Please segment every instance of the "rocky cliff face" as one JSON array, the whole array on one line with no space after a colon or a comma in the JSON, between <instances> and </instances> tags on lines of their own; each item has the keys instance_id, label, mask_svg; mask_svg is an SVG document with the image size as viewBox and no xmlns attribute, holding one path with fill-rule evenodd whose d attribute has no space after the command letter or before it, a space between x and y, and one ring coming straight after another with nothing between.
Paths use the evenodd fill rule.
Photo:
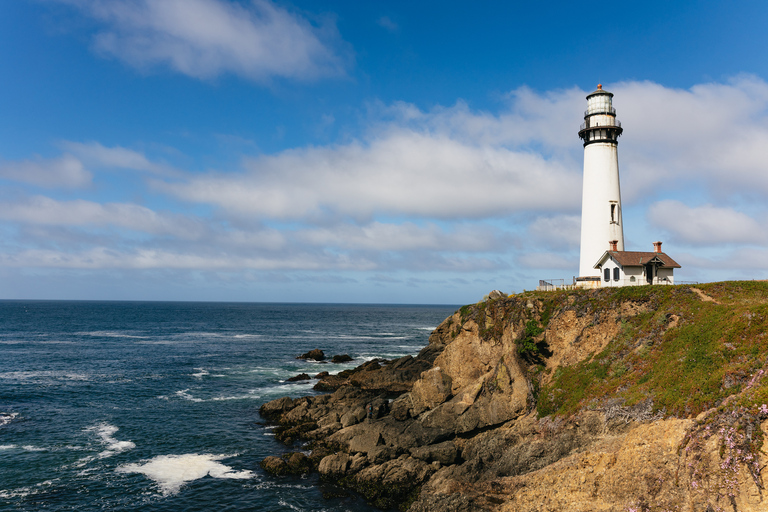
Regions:
<instances>
[{"instance_id":1,"label":"rocky cliff face","mask_svg":"<svg viewBox=\"0 0 768 512\"><path fill-rule=\"evenodd\" d=\"M762 337L768 325L768 289L762 284L730 283L691 288L677 287L524 294L463 307L439 326L419 356L370 363L320 383L333 394L269 402L260 409L263 416L279 424L278 438L290 443L299 439L309 442L311 464L327 480L360 493L377 506L423 511L643 511L768 510L768 497L764 496L762 472L768 460L760 447L768 425L768 380L762 380L768 349ZM263 466L277 473L290 472L290 457L267 459ZM297 471L307 471L304 460Z\"/></svg>"}]
</instances>

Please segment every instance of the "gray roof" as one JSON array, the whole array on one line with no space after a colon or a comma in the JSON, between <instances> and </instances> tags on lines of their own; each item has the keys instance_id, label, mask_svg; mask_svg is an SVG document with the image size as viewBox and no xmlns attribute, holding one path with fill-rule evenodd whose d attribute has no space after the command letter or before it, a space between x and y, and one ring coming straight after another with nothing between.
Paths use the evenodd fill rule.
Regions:
<instances>
[{"instance_id":1,"label":"gray roof","mask_svg":"<svg viewBox=\"0 0 768 512\"><path fill-rule=\"evenodd\" d=\"M587 100L588 99L593 96L598 95L609 95L610 97L614 97L613 93L607 91L601 88L599 88L594 91L586 96Z\"/></svg>"}]
</instances>

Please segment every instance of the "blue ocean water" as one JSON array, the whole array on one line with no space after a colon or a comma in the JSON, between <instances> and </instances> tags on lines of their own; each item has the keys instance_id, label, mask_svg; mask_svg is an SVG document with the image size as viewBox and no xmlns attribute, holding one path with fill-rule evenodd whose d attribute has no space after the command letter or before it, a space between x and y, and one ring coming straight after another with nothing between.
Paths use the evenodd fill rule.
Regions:
<instances>
[{"instance_id":1,"label":"blue ocean water","mask_svg":"<svg viewBox=\"0 0 768 512\"><path fill-rule=\"evenodd\" d=\"M312 394L312 383L285 383L285 379L299 373L339 372L376 357L392 358L416 353L426 344L430 331L457 308L450 306L425 306L33 301L0 301L0 510L127 510L172 511L182 510L349 511L371 510L357 497L324 500L316 476L273 478L263 473L258 464L264 457L284 450L258 415L259 405L276 397ZM299 361L294 357L316 347L328 354L349 354L355 361L344 365Z\"/></svg>"}]
</instances>

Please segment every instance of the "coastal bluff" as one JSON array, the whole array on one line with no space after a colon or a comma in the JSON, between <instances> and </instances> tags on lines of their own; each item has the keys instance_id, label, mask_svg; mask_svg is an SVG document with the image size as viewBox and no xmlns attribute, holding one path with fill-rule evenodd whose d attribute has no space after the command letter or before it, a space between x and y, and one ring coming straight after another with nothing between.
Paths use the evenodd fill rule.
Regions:
<instances>
[{"instance_id":1,"label":"coastal bluff","mask_svg":"<svg viewBox=\"0 0 768 512\"><path fill-rule=\"evenodd\" d=\"M523 293L464 306L440 324L430 336L428 345L416 356L368 362L355 369L324 377L315 388L329 393L297 398L286 397L263 404L259 414L276 425L276 438L296 451L265 458L261 467L276 475L318 471L330 497L348 490L360 493L374 506L419 512L522 511L607 511L637 512L768 511L764 479L768 457L763 443L768 427L768 282L746 281L688 285Z\"/></svg>"}]
</instances>

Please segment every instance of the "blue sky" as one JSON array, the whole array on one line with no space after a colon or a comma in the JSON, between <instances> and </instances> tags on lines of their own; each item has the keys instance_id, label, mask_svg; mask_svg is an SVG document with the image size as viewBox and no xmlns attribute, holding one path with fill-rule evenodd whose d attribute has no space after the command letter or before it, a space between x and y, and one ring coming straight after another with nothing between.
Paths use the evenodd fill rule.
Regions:
<instances>
[{"instance_id":1,"label":"blue sky","mask_svg":"<svg viewBox=\"0 0 768 512\"><path fill-rule=\"evenodd\" d=\"M535 288L539 279L571 279L577 272L583 148L577 136L588 94L600 81L610 92L625 130L619 144L626 250L652 250L651 242L662 239L665 251L682 264L677 280L768 279L768 42L766 2L622 2L589 5L575 2L394 2L226 0L10 0L0 6L0 299L205 300L319 302L470 303L495 288L509 293Z\"/></svg>"}]
</instances>

